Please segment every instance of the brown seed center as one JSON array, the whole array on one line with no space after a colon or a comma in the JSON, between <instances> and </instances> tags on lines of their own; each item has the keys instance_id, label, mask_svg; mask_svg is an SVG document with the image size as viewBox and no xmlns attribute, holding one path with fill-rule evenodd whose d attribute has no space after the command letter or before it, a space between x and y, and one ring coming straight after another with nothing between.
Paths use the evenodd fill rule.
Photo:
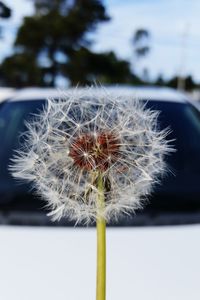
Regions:
<instances>
[{"instance_id":1,"label":"brown seed center","mask_svg":"<svg viewBox=\"0 0 200 300\"><path fill-rule=\"evenodd\" d=\"M106 171L112 164L116 162L119 156L120 152L120 142L118 137L114 133L108 132L102 132L95 135L89 134L85 134L76 137L71 145L69 155L73 159L75 164L81 168L89 171L93 170Z\"/></svg>"}]
</instances>

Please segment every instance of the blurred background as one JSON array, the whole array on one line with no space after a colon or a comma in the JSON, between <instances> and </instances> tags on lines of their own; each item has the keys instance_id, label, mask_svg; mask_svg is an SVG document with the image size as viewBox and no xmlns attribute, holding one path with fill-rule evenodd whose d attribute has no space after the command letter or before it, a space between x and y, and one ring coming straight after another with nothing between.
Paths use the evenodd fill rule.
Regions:
<instances>
[{"instance_id":1,"label":"blurred background","mask_svg":"<svg viewBox=\"0 0 200 300\"><path fill-rule=\"evenodd\" d=\"M189 91L197 99L200 86L200 70L199 50L200 46L199 17L200 1L175 0L171 1L145 0L126 1L118 0L28 0L0 1L0 39L0 86L18 88L30 86L52 87L56 86L61 87L89 84L95 81L105 84L150 85L167 86Z\"/></svg>"}]
</instances>

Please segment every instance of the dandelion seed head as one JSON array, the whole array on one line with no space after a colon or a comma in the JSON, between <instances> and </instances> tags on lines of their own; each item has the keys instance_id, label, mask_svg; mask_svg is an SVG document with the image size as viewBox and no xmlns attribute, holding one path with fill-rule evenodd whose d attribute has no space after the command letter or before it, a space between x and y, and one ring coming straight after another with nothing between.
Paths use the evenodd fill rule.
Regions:
<instances>
[{"instance_id":1,"label":"dandelion seed head","mask_svg":"<svg viewBox=\"0 0 200 300\"><path fill-rule=\"evenodd\" d=\"M98 211L97 198L98 194L97 183L98 174L102 174L105 196L105 208L101 213L107 222L123 213L130 213L142 206L142 201L151 191L153 184L158 181L160 176L166 169L164 157L171 149L166 139L167 130L159 131L157 124L158 113L145 108L142 102L134 99L114 96L96 88L90 88L83 91L75 90L61 95L59 100L49 99L43 111L30 122L26 124L27 130L25 142L22 149L18 150L13 158L10 168L14 177L28 180L33 182L35 190L46 199L53 220L58 220L63 217L67 217L72 220L89 222L97 219Z\"/></svg>"}]
</instances>

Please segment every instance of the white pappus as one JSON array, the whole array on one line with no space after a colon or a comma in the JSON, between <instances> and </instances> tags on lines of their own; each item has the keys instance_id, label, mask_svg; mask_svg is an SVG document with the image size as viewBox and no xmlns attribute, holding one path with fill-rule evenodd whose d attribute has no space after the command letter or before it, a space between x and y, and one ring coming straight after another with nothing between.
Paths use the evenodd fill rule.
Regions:
<instances>
[{"instance_id":1,"label":"white pappus","mask_svg":"<svg viewBox=\"0 0 200 300\"><path fill-rule=\"evenodd\" d=\"M96 88L89 88L83 90L75 89L60 95L60 99L48 99L44 109L27 124L27 131L25 135L25 142L21 149L17 150L12 160L10 169L14 177L32 181L35 189L47 202L50 211L49 215L55 220L65 217L78 222L83 221L87 223L96 219L98 214L98 206L96 202L98 193L97 184L98 174L102 174L105 196L105 206L101 214L108 223L112 218L117 219L120 214L133 212L142 205L143 200L151 191L153 184L159 180L159 176L165 169L164 156L172 149L166 138L168 130L159 131L157 124L158 112L146 109L144 103L134 98L113 95L102 89Z\"/></svg>"}]
</instances>

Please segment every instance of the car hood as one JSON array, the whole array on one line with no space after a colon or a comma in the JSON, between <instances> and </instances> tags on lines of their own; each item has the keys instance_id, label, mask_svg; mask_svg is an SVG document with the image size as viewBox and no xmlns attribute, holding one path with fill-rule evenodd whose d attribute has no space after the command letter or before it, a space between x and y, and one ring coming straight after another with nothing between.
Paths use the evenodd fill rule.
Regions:
<instances>
[{"instance_id":1,"label":"car hood","mask_svg":"<svg viewBox=\"0 0 200 300\"><path fill-rule=\"evenodd\" d=\"M96 271L96 235L95 228L18 227L0 226L0 275L1 299L6 300L56 300L89 300L95 299ZM189 225L191 226L163 227L120 228L108 228L107 233L107 300L135 299L140 300L180 300L199 300L200 291L199 287L200 265L199 255L200 251L200 225Z\"/></svg>"}]
</instances>

